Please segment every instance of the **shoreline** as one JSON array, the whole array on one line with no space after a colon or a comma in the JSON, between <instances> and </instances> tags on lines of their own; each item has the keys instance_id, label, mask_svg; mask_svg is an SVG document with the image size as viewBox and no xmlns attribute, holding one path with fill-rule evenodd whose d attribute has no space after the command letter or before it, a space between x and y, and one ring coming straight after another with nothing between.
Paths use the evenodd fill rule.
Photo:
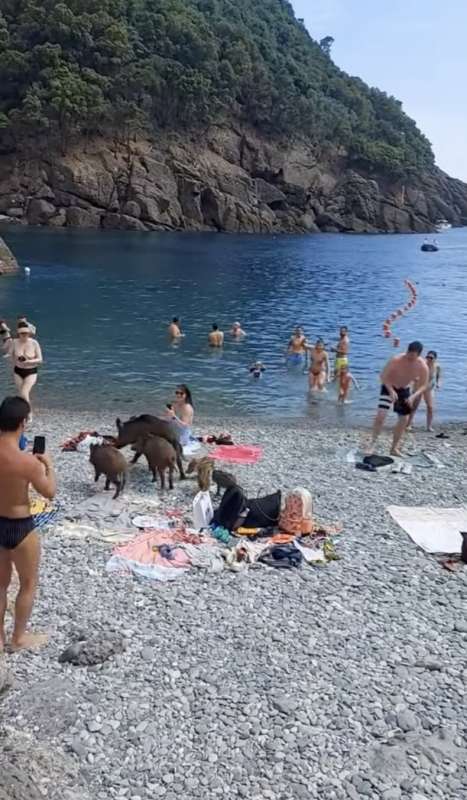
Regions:
<instances>
[{"instance_id":1,"label":"shoreline","mask_svg":"<svg viewBox=\"0 0 467 800\"><path fill-rule=\"evenodd\" d=\"M360 472L346 461L346 453L358 446L363 431L343 431L225 419L237 443L262 445L264 457L254 466L227 465L251 498L301 485L312 492L315 518L324 524L343 523L343 533L336 538L337 562L291 571L252 566L244 573L193 571L166 585L105 572L113 546L92 538L72 538L53 528L44 533L40 588L32 625L51 634L48 646L38 653L7 656L6 666L18 680L0 699L5 754L27 753L26 767L48 764L43 784L62 792L79 787L82 799L136 797L142 800L207 798L248 796L271 800L368 798L413 799L415 788L430 800L458 800L467 784L464 727L467 568L450 574L431 556L419 549L387 513L387 505L459 506L465 499L466 437L453 435L446 442L423 432L412 438L418 450L427 448L445 463L446 469L414 469L411 475ZM88 497L103 493L103 480L95 487L87 453L58 453L58 444L90 422L112 429L108 414L39 412L34 419L34 432L45 434L56 466L61 520ZM127 650L94 668L58 664L58 657L80 631L105 639L124 635ZM157 493L143 462L132 467L123 500L159 497L160 508L190 509L196 482L176 480L173 492ZM384 433L379 452L388 452L390 434Z\"/></svg>"}]
</instances>

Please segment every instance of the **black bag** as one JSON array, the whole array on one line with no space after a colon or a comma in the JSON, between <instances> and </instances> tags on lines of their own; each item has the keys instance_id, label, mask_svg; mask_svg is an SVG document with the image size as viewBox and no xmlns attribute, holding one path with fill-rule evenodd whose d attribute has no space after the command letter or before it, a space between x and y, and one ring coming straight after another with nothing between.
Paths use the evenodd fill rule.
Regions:
<instances>
[{"instance_id":1,"label":"black bag","mask_svg":"<svg viewBox=\"0 0 467 800\"><path fill-rule=\"evenodd\" d=\"M249 499L245 502L250 511L242 525L247 528L261 528L274 526L278 524L281 507L281 490L275 493L261 498Z\"/></svg>"},{"instance_id":2,"label":"black bag","mask_svg":"<svg viewBox=\"0 0 467 800\"><path fill-rule=\"evenodd\" d=\"M371 466L377 468L388 466L394 463L394 459L388 456L382 456L375 454L363 457L363 463Z\"/></svg>"},{"instance_id":3,"label":"black bag","mask_svg":"<svg viewBox=\"0 0 467 800\"><path fill-rule=\"evenodd\" d=\"M226 489L220 504L214 515L212 523L217 526L222 527L230 531L234 530L240 517L247 507L247 501L244 493L241 487L236 486Z\"/></svg>"}]
</instances>

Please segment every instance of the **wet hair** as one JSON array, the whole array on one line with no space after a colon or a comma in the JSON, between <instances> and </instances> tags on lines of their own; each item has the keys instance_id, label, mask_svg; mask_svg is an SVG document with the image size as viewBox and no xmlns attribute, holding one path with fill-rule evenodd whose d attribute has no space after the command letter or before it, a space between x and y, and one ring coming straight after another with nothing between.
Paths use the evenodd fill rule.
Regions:
<instances>
[{"instance_id":1,"label":"wet hair","mask_svg":"<svg viewBox=\"0 0 467 800\"><path fill-rule=\"evenodd\" d=\"M415 353L420 356L423 350L423 344L419 341L414 341L409 344L409 345L407 349L407 353Z\"/></svg>"},{"instance_id":2,"label":"wet hair","mask_svg":"<svg viewBox=\"0 0 467 800\"><path fill-rule=\"evenodd\" d=\"M341 325L340 327L340 331L344 331L348 332L348 326L344 325Z\"/></svg>"},{"instance_id":3,"label":"wet hair","mask_svg":"<svg viewBox=\"0 0 467 800\"><path fill-rule=\"evenodd\" d=\"M320 345L324 346L324 341L320 336L316 341L316 345Z\"/></svg>"},{"instance_id":4,"label":"wet hair","mask_svg":"<svg viewBox=\"0 0 467 800\"><path fill-rule=\"evenodd\" d=\"M178 384L177 389L184 392L185 394L185 401L193 407L193 401L191 392L189 388L186 384Z\"/></svg>"},{"instance_id":5,"label":"wet hair","mask_svg":"<svg viewBox=\"0 0 467 800\"><path fill-rule=\"evenodd\" d=\"M16 432L20 427L29 417L31 410L30 404L22 398L17 396L12 396L4 399L0 407L0 431L7 432Z\"/></svg>"},{"instance_id":6,"label":"wet hair","mask_svg":"<svg viewBox=\"0 0 467 800\"><path fill-rule=\"evenodd\" d=\"M217 323L213 323L212 325L212 329L213 331L217 331L218 329L218 325Z\"/></svg>"},{"instance_id":7,"label":"wet hair","mask_svg":"<svg viewBox=\"0 0 467 800\"><path fill-rule=\"evenodd\" d=\"M429 350L427 354L427 358L428 356L432 356L435 361L438 357L437 351L431 350Z\"/></svg>"}]
</instances>

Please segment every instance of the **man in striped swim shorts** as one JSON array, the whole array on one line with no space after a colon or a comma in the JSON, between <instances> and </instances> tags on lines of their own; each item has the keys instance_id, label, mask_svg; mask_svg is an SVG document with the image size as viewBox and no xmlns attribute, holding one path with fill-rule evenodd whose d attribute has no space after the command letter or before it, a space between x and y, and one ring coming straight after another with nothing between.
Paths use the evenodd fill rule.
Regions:
<instances>
[{"instance_id":1,"label":"man in striped swim shorts","mask_svg":"<svg viewBox=\"0 0 467 800\"><path fill-rule=\"evenodd\" d=\"M21 397L9 397L4 400L0 407L0 654L3 650L6 642L4 625L7 606L7 595L14 566L18 574L20 586L15 605L15 618L11 644L11 650L35 649L45 644L48 637L26 631L31 614L37 585L40 557L40 542L30 513L29 492L30 485L46 499L53 499L56 491L56 482L52 463L48 455L31 455L19 450L19 442L31 410L28 402Z\"/></svg>"},{"instance_id":2,"label":"man in striped swim shorts","mask_svg":"<svg viewBox=\"0 0 467 800\"><path fill-rule=\"evenodd\" d=\"M374 422L369 453L373 451L378 437L383 427L387 413L392 407L398 418L393 434L393 440L390 455L401 456L400 443L409 421L414 401L425 392L429 381L429 372L425 361L421 356L424 347L419 341L414 341L409 345L406 353L393 357L386 365L381 375L381 388L377 412Z\"/></svg>"}]
</instances>

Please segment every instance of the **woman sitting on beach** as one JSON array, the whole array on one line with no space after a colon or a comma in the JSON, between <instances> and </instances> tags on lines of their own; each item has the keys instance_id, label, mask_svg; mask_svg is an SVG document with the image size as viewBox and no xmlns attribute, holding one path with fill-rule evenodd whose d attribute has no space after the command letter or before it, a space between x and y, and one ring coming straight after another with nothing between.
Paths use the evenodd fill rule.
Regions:
<instances>
[{"instance_id":1,"label":"woman sitting on beach","mask_svg":"<svg viewBox=\"0 0 467 800\"><path fill-rule=\"evenodd\" d=\"M37 341L31 337L31 330L29 326L26 322L19 322L17 329L17 337L8 339L3 346L4 351L12 357L15 384L19 396L30 403L30 394L37 381L38 368L43 362L41 347Z\"/></svg>"},{"instance_id":2,"label":"woman sitting on beach","mask_svg":"<svg viewBox=\"0 0 467 800\"><path fill-rule=\"evenodd\" d=\"M192 426L194 418L194 411L192 398L190 390L185 384L180 384L175 391L175 401L167 410L166 414L173 422L180 434L180 442L182 446L188 445L192 437Z\"/></svg>"}]
</instances>

